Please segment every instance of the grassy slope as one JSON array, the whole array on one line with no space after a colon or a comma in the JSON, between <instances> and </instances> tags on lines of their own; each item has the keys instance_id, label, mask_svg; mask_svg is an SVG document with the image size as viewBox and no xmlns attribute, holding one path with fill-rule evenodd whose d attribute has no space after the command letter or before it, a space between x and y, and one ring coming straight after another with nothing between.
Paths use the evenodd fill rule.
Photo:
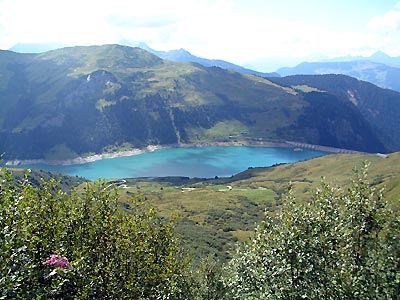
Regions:
<instances>
[{"instance_id":1,"label":"grassy slope","mask_svg":"<svg viewBox=\"0 0 400 300\"><path fill-rule=\"evenodd\" d=\"M344 154L330 155L306 161L293 164L282 165L274 168L262 168L249 170L238 176L248 175L252 178L235 181L239 185L262 184L273 189L279 193L279 189L282 183L288 183L290 180L294 185L298 196L309 196L311 191L318 185L322 177L328 182L342 186L349 183L349 179L353 174L355 169L360 169L365 161L370 163L369 172L371 183L376 184L378 188L385 187L385 195L387 200L396 209L400 208L399 196L400 194L400 151L389 155L387 159L376 155L350 154Z\"/></svg>"},{"instance_id":2,"label":"grassy slope","mask_svg":"<svg viewBox=\"0 0 400 300\"><path fill-rule=\"evenodd\" d=\"M355 168L360 168L365 160L371 163L369 170L370 181L381 187L385 187L385 198L395 210L400 210L400 153L392 153L387 159L373 155L331 155L293 164L286 164L268 168L253 168L229 178L224 178L212 180L191 180L180 178L166 178L150 180L136 179L128 179L125 186L119 187L122 200L133 195L143 194L160 212L165 217L177 216L177 229L183 237L187 247L193 251L195 255L204 255L215 254L223 259L229 256L227 251L231 250L234 241L243 240L250 236L255 228L255 224L261 220L265 210L272 212L279 209L288 183L293 182L295 189L295 195L302 201L310 198L312 193L319 185L323 176L329 182L342 186L348 184Z\"/></svg>"}]
</instances>

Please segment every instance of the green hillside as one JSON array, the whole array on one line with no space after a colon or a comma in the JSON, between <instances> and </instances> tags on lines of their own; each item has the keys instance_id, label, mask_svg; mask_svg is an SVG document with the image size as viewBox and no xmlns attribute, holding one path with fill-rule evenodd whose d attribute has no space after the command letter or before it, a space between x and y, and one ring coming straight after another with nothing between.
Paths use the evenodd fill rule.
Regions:
<instances>
[{"instance_id":1,"label":"green hillside","mask_svg":"<svg viewBox=\"0 0 400 300\"><path fill-rule=\"evenodd\" d=\"M375 119L366 118L354 104L332 93L314 91L307 94L260 77L225 70L215 67L208 68L192 63L180 63L164 60L141 49L115 45L64 48L40 54L19 54L8 51L0 51L0 150L6 152L5 160L16 159L63 159L127 147L140 148L150 144L173 144L182 143L239 140L287 140L371 152L386 152L400 147L400 142L386 139L374 124ZM397 104L400 97L397 93L393 105Z\"/></svg>"},{"instance_id":2,"label":"green hillside","mask_svg":"<svg viewBox=\"0 0 400 300\"><path fill-rule=\"evenodd\" d=\"M394 210L400 210L400 152L385 157L374 155L339 154L326 156L292 164L285 164L267 168L253 168L229 178L203 180L184 178L126 179L126 182L117 181L122 201L136 195L144 195L149 202L157 208L162 216L166 217L177 216L177 230L182 236L187 248L191 249L195 255L201 256L214 254L223 259L229 256L228 251L232 249L233 242L246 239L254 232L255 224L261 220L265 211L273 212L281 209L283 196L286 192L289 182L293 183L295 195L299 199L307 201L319 186L323 176L325 181L341 186L345 189L355 169L360 169L365 161L370 162L369 173L370 182L380 188L385 188L384 192L385 200L389 202Z\"/></svg>"}]
</instances>

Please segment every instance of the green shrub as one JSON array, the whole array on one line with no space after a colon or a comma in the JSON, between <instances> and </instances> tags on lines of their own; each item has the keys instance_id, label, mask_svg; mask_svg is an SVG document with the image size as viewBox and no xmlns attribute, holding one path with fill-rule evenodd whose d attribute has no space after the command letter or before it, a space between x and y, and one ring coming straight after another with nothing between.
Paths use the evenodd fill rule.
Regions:
<instances>
[{"instance_id":1,"label":"green shrub","mask_svg":"<svg viewBox=\"0 0 400 300\"><path fill-rule=\"evenodd\" d=\"M27 173L25 179L15 184L10 171L2 170L2 180L0 186L0 238L2 242L0 250L0 299L177 299L181 298L188 264L181 255L172 222L160 221L153 208L147 206L139 199L133 199L129 205L129 213L124 212L118 208L118 194L103 182L87 184L82 195L63 193L55 181L42 181L40 187L33 187L29 182Z\"/></svg>"},{"instance_id":2,"label":"green shrub","mask_svg":"<svg viewBox=\"0 0 400 300\"><path fill-rule=\"evenodd\" d=\"M399 218L393 214L382 200L381 192L369 185L366 176L368 167L364 167L355 177L348 191L323 183L320 189L316 192L312 201L308 203L297 203L291 193L291 188L281 213L272 216L266 215L264 222L257 228L254 238L248 243L239 248L235 257L230 261L225 281L232 299L399 299L400 273L400 226Z\"/></svg>"}]
</instances>

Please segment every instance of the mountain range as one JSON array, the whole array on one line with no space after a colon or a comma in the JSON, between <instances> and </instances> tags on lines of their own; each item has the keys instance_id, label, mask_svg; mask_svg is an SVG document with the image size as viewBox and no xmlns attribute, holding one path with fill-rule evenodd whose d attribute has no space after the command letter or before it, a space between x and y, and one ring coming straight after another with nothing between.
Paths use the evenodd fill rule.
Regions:
<instances>
[{"instance_id":1,"label":"mountain range","mask_svg":"<svg viewBox=\"0 0 400 300\"><path fill-rule=\"evenodd\" d=\"M153 49L143 42L135 42L128 40L122 40L118 43L124 46L135 47L139 47L161 58L177 62L193 62L208 67L219 67L223 69L231 70L247 74L251 74L266 77L273 77L280 76L277 72L261 72L243 67L224 60L215 59L211 59L195 56L183 48L169 51L161 51ZM65 47L64 45L53 43L19 43L8 49L11 51L21 53L40 53Z\"/></svg>"},{"instance_id":2,"label":"mountain range","mask_svg":"<svg viewBox=\"0 0 400 300\"><path fill-rule=\"evenodd\" d=\"M206 67L197 63L177 62L163 59L141 48L116 45L69 47L37 54L25 54L0 50L0 150L6 152L6 159L29 159L34 158L61 159L118 149L122 147L143 147L150 144L169 144L240 140L287 140L371 152L386 152L400 149L399 135L400 129L398 108L400 103L400 93L390 91L344 76L289 77L288 82L275 77L265 78L215 67ZM321 84L326 81L332 83L328 90Z\"/></svg>"},{"instance_id":3,"label":"mountain range","mask_svg":"<svg viewBox=\"0 0 400 300\"><path fill-rule=\"evenodd\" d=\"M320 62L303 62L294 67L287 67L278 69L277 71L281 76L298 75L300 74L305 75L337 74L347 75L361 80L370 82L378 86L389 89L400 91L400 63L400 59L381 55L383 57L377 56L371 56L371 59L353 60L345 61L346 58L340 58L344 61ZM394 64L396 65L389 65L381 62L383 61Z\"/></svg>"},{"instance_id":4,"label":"mountain range","mask_svg":"<svg viewBox=\"0 0 400 300\"><path fill-rule=\"evenodd\" d=\"M370 82L381 87L400 91L400 81L398 80L400 71L400 57L392 57L381 51L378 51L369 56L345 56L327 59L322 59L319 61L309 62L305 61L293 67L281 67L275 72L266 73L243 67L223 60L202 58L194 55L184 49L179 49L167 51L161 51L153 49L143 42L136 42L128 40L121 40L118 44L134 47L138 47L156 55L161 58L177 62L195 62L207 67L214 66L247 74L251 74L263 77L277 77L295 75L339 74L347 75L362 80ZM21 53L39 53L63 47L61 44L30 44L18 43L8 50ZM270 68L274 65L279 64L288 65L292 59L288 58L263 58L259 63L255 63L259 69L261 64Z\"/></svg>"},{"instance_id":5,"label":"mountain range","mask_svg":"<svg viewBox=\"0 0 400 300\"><path fill-rule=\"evenodd\" d=\"M188 51L183 48L174 50L166 51L161 51L150 48L147 44L142 42L138 43L134 43L127 41L123 42L123 44L129 46L136 46L156 55L161 58L169 60L176 62L190 62L197 63L206 67L219 67L223 69L231 70L242 73L247 74L251 74L260 76L265 77L279 77L280 75L275 72L266 73L264 72L260 72L237 65L223 60L215 59L209 59L196 56L192 54Z\"/></svg>"},{"instance_id":6,"label":"mountain range","mask_svg":"<svg viewBox=\"0 0 400 300\"><path fill-rule=\"evenodd\" d=\"M388 65L389 66L395 66L400 67L400 56L396 57L389 56L389 55L382 51L376 51L376 52L369 56L345 56L328 59L327 59L322 62L338 62L359 61L367 61L379 63Z\"/></svg>"}]
</instances>

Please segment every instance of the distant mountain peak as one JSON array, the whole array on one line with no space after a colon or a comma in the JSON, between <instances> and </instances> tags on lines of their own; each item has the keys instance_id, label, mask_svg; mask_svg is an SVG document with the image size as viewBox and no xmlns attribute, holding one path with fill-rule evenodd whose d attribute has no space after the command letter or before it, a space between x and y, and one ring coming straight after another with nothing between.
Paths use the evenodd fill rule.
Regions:
<instances>
[{"instance_id":1,"label":"distant mountain peak","mask_svg":"<svg viewBox=\"0 0 400 300\"><path fill-rule=\"evenodd\" d=\"M17 43L8 50L19 53L41 53L65 47L65 45L64 44L56 43Z\"/></svg>"},{"instance_id":2,"label":"distant mountain peak","mask_svg":"<svg viewBox=\"0 0 400 300\"><path fill-rule=\"evenodd\" d=\"M118 43L122 45L125 45L133 47L138 47L158 56L160 58L176 62L190 62L197 63L206 67L219 67L223 69L227 69L246 74L251 74L263 77L279 77L280 75L275 72L268 72L268 73L256 71L250 68L246 68L223 60L217 59L209 59L201 57L194 55L187 50L183 48L175 49L167 51L157 50L152 48L144 42L133 41L131 40L121 39Z\"/></svg>"},{"instance_id":3,"label":"distant mountain peak","mask_svg":"<svg viewBox=\"0 0 400 300\"><path fill-rule=\"evenodd\" d=\"M392 58L392 57L388 55L384 52L379 50L380 51L377 51L370 56L370 58L377 59L385 59Z\"/></svg>"},{"instance_id":4,"label":"distant mountain peak","mask_svg":"<svg viewBox=\"0 0 400 300\"><path fill-rule=\"evenodd\" d=\"M183 48L179 48L181 49L174 50L172 51L176 51L178 53L187 54L191 54L191 53Z\"/></svg>"}]
</instances>

